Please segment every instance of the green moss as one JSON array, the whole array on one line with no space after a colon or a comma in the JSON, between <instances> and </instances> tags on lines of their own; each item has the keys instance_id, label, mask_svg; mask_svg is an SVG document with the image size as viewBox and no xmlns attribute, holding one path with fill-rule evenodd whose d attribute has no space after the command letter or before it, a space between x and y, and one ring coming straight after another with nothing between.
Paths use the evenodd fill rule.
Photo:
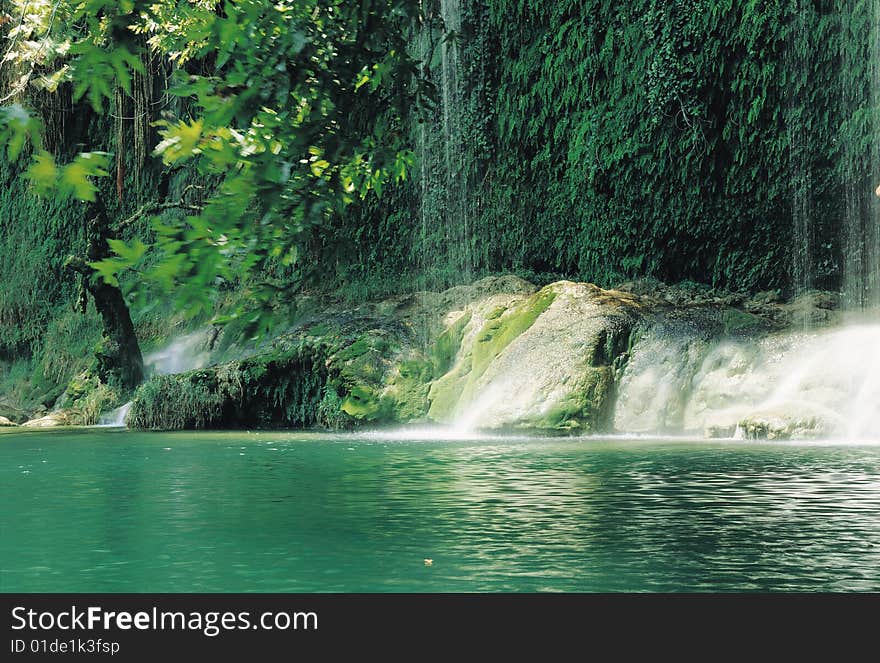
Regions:
<instances>
[{"instance_id":1,"label":"green moss","mask_svg":"<svg viewBox=\"0 0 880 663\"><path fill-rule=\"evenodd\" d=\"M329 325L325 323L321 323L310 327L306 330L309 336L320 337L325 337L331 333L331 329Z\"/></svg>"},{"instance_id":2,"label":"green moss","mask_svg":"<svg viewBox=\"0 0 880 663\"><path fill-rule=\"evenodd\" d=\"M357 420L372 421L380 419L385 410L381 396L374 390L367 386L358 384L350 387L346 396L343 401L340 409L344 412Z\"/></svg>"},{"instance_id":3,"label":"green moss","mask_svg":"<svg viewBox=\"0 0 880 663\"><path fill-rule=\"evenodd\" d=\"M454 361L460 349L464 331L472 317L472 311L467 311L441 333L431 348L431 359L433 366L433 377L438 378L448 372Z\"/></svg>"},{"instance_id":4,"label":"green moss","mask_svg":"<svg viewBox=\"0 0 880 663\"><path fill-rule=\"evenodd\" d=\"M321 401L318 405L317 418L317 423L325 427L333 430L337 430L347 428L351 421L350 415L343 411L343 400L339 395L336 385L332 384L328 382L324 387L323 394Z\"/></svg>"},{"instance_id":5,"label":"green moss","mask_svg":"<svg viewBox=\"0 0 880 663\"><path fill-rule=\"evenodd\" d=\"M551 289L545 288L510 309L504 309L503 314L498 314L495 308L490 315L496 314L487 321L478 333L472 346L447 373L434 381L429 390L430 407L428 413L429 419L440 422L449 422L454 418L458 404L472 400L477 382L494 359L512 342L532 326L541 314L546 311L556 298L556 293Z\"/></svg>"},{"instance_id":6,"label":"green moss","mask_svg":"<svg viewBox=\"0 0 880 663\"><path fill-rule=\"evenodd\" d=\"M412 359L403 362L397 367L383 396L391 407L393 419L399 422L407 422L423 420L427 413L429 403L428 398L429 389L433 375L433 362L421 359Z\"/></svg>"},{"instance_id":7,"label":"green moss","mask_svg":"<svg viewBox=\"0 0 880 663\"><path fill-rule=\"evenodd\" d=\"M525 427L543 430L575 430L584 427L584 412L588 403L583 394L571 392L565 398L539 419L529 421Z\"/></svg>"},{"instance_id":8,"label":"green moss","mask_svg":"<svg viewBox=\"0 0 880 663\"><path fill-rule=\"evenodd\" d=\"M472 367L470 381L472 383L479 379L493 360L514 340L531 327L537 319L552 303L556 299L556 294L553 290L545 288L511 309L504 315L488 321L477 335L473 350Z\"/></svg>"},{"instance_id":9,"label":"green moss","mask_svg":"<svg viewBox=\"0 0 880 663\"><path fill-rule=\"evenodd\" d=\"M486 316L486 320L494 320L500 317L508 308L502 305L499 305L492 309Z\"/></svg>"},{"instance_id":10,"label":"green moss","mask_svg":"<svg viewBox=\"0 0 880 663\"><path fill-rule=\"evenodd\" d=\"M71 380L67 388L58 400L67 421L71 425L93 425L97 423L102 413L120 405L121 397L120 391L110 385L103 383L96 375L89 373L82 373Z\"/></svg>"},{"instance_id":11,"label":"green moss","mask_svg":"<svg viewBox=\"0 0 880 663\"><path fill-rule=\"evenodd\" d=\"M589 433L601 431L608 421L612 404L613 372L610 366L600 366L588 370L580 384L572 390L550 410L539 417L523 422L521 426L528 429L564 431L578 431Z\"/></svg>"},{"instance_id":12,"label":"green moss","mask_svg":"<svg viewBox=\"0 0 880 663\"><path fill-rule=\"evenodd\" d=\"M376 332L371 330L356 340L350 345L336 353L335 359L342 362L351 361L371 352L385 353L389 348L388 339Z\"/></svg>"},{"instance_id":13,"label":"green moss","mask_svg":"<svg viewBox=\"0 0 880 663\"><path fill-rule=\"evenodd\" d=\"M138 390L128 417L129 427L140 429L168 430L209 428L219 424L221 417L223 398L216 388L216 384L207 372L195 372L189 374L157 377L143 384Z\"/></svg>"},{"instance_id":14,"label":"green moss","mask_svg":"<svg viewBox=\"0 0 880 663\"><path fill-rule=\"evenodd\" d=\"M157 377L142 385L136 393L129 416L129 425L134 428L171 430L180 429L256 427L260 428L309 426L318 422L319 404L324 403L326 416L330 417L325 389L328 379L324 347L303 344L286 350L262 354L239 361L177 375Z\"/></svg>"},{"instance_id":15,"label":"green moss","mask_svg":"<svg viewBox=\"0 0 880 663\"><path fill-rule=\"evenodd\" d=\"M428 418L436 422L448 423L454 418L455 412L467 383L470 370L471 355L470 354L450 372L433 382L430 388L428 396L430 403Z\"/></svg>"}]
</instances>

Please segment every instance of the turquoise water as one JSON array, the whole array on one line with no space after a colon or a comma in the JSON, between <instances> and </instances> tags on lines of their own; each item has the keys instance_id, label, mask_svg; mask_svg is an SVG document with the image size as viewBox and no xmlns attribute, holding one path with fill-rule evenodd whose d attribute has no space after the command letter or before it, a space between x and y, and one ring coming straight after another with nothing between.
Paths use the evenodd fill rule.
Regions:
<instances>
[{"instance_id":1,"label":"turquoise water","mask_svg":"<svg viewBox=\"0 0 880 663\"><path fill-rule=\"evenodd\" d=\"M392 436L246 432L147 434L110 430L0 433L0 591L184 592L439 591L585 591L880 590L880 445L609 439L407 439L415 434Z\"/></svg>"}]
</instances>

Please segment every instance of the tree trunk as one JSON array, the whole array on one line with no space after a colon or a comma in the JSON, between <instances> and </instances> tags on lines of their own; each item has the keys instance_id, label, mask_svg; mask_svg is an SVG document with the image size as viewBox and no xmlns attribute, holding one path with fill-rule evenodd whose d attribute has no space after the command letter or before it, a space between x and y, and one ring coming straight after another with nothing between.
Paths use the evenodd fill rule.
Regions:
<instances>
[{"instance_id":1,"label":"tree trunk","mask_svg":"<svg viewBox=\"0 0 880 663\"><path fill-rule=\"evenodd\" d=\"M143 380L144 372L142 356L129 310L122 293L118 287L106 283L87 263L109 258L110 250L107 240L113 236L112 228L103 203L99 197L89 207L87 226L88 246L87 251L88 261L78 258L69 259L67 265L83 275L85 287L92 296L103 323L102 343L96 354L98 362L98 374L102 381L109 383L116 380L126 389L133 389Z\"/></svg>"}]
</instances>

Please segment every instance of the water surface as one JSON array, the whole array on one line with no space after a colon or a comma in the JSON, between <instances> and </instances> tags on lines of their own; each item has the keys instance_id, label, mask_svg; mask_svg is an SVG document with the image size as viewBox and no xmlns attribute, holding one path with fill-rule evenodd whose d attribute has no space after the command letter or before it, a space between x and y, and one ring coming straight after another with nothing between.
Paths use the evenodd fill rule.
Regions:
<instances>
[{"instance_id":1,"label":"water surface","mask_svg":"<svg viewBox=\"0 0 880 663\"><path fill-rule=\"evenodd\" d=\"M880 590L880 444L784 443L650 439L499 438L411 439L414 434L348 436L308 433L139 433L109 430L0 433L0 591L182 592L241 591L301 592L322 591L605 591Z\"/></svg>"}]
</instances>

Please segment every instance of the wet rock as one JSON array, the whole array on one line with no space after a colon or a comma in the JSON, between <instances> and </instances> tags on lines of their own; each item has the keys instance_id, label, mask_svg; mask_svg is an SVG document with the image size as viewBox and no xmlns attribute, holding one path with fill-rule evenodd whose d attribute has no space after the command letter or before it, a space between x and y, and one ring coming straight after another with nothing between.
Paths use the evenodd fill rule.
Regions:
<instances>
[{"instance_id":1,"label":"wet rock","mask_svg":"<svg viewBox=\"0 0 880 663\"><path fill-rule=\"evenodd\" d=\"M129 421L139 428L326 425L330 427L435 422L491 429L536 429L562 431L683 432L730 438L738 425L769 402L771 393L800 363L788 357L824 356L821 341L785 331L790 326L803 330L802 316L829 320L838 315L834 293L814 292L784 304L776 290L746 297L693 283L670 286L649 279L629 282L609 291L591 284L562 281L540 288L515 276L490 277L441 292L423 292L355 305L314 301L286 333L246 357L178 375L153 379L138 390ZM809 375L793 396L839 409L836 393L847 389ZM825 428L796 420L749 420L753 435L788 435Z\"/></svg>"},{"instance_id":2,"label":"wet rock","mask_svg":"<svg viewBox=\"0 0 880 663\"><path fill-rule=\"evenodd\" d=\"M730 438L736 437L737 425L733 424L715 423L717 424L707 424L704 429L704 437L709 439Z\"/></svg>"},{"instance_id":3,"label":"wet rock","mask_svg":"<svg viewBox=\"0 0 880 663\"><path fill-rule=\"evenodd\" d=\"M63 412L55 412L36 419L30 420L22 424L23 427L44 428L64 426L70 425L71 422L67 414Z\"/></svg>"},{"instance_id":4,"label":"wet rock","mask_svg":"<svg viewBox=\"0 0 880 663\"><path fill-rule=\"evenodd\" d=\"M469 308L471 316L462 336L462 342L451 369L433 383L429 395L431 405L428 415L432 420L483 429L518 428L596 431L607 422L617 366L628 349L630 333L642 303L639 298L625 292L604 290L594 285L561 281L547 286L531 296L491 308L486 301L477 302Z\"/></svg>"},{"instance_id":5,"label":"wet rock","mask_svg":"<svg viewBox=\"0 0 880 663\"><path fill-rule=\"evenodd\" d=\"M771 304L775 304L782 303L781 291L777 290L760 291L754 295L745 303L745 307L747 310L764 306Z\"/></svg>"},{"instance_id":6,"label":"wet rock","mask_svg":"<svg viewBox=\"0 0 880 663\"><path fill-rule=\"evenodd\" d=\"M796 402L788 402L754 412L740 421L739 425L746 439L788 440L793 439L811 439L827 437L833 434L842 423L840 417L835 413L814 403Z\"/></svg>"},{"instance_id":7,"label":"wet rock","mask_svg":"<svg viewBox=\"0 0 880 663\"><path fill-rule=\"evenodd\" d=\"M841 321L840 300L839 293L814 290L805 293L788 302L784 302L779 298L767 293L759 293L744 304L744 309L771 322L779 329L802 329L820 328L835 325Z\"/></svg>"}]
</instances>

